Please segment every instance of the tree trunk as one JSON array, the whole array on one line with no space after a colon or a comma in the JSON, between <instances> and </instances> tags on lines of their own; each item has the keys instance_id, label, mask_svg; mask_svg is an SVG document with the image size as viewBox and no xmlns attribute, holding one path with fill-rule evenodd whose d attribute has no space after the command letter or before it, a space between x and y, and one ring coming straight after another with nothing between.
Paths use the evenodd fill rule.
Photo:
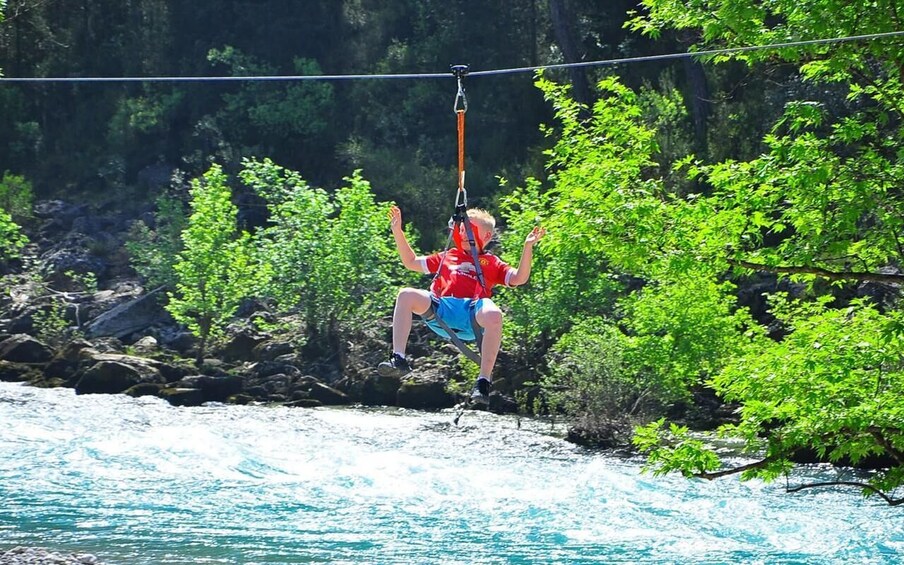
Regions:
<instances>
[{"instance_id":1,"label":"tree trunk","mask_svg":"<svg viewBox=\"0 0 904 565\"><path fill-rule=\"evenodd\" d=\"M549 0L550 16L556 41L561 49L566 63L573 63L580 62L581 58L576 38L576 20L567 0ZM568 72L573 88L573 95L575 100L586 105L590 105L591 99L590 89L584 68L579 67L569 67Z\"/></svg>"},{"instance_id":2,"label":"tree trunk","mask_svg":"<svg viewBox=\"0 0 904 565\"><path fill-rule=\"evenodd\" d=\"M685 58L683 63L689 87L689 103L694 130L695 146L698 155L707 155L707 121L709 114L709 90L703 66L697 59Z\"/></svg>"}]
</instances>

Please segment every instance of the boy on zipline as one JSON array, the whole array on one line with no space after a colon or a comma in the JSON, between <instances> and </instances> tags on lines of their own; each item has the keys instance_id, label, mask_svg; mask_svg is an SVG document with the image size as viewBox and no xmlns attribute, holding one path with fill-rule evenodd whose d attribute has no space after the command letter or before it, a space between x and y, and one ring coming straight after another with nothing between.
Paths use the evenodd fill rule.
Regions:
<instances>
[{"instance_id":1,"label":"boy on zipline","mask_svg":"<svg viewBox=\"0 0 904 565\"><path fill-rule=\"evenodd\" d=\"M379 363L378 372L384 376L402 376L412 370L405 354L412 323L412 314L428 315L427 324L436 334L449 338L448 333L435 321L437 316L465 342L482 338L478 345L481 352L479 376L471 395L471 401L488 404L493 370L502 339L502 312L491 300L492 288L498 284L513 287L525 284L530 276L534 245L545 235L545 229L537 226L526 237L518 268L512 268L497 257L484 251L484 247L495 234L495 218L485 210L471 209L467 211L478 250L479 268L483 275L484 285L480 282L463 224L459 225L459 233L453 235L457 245L443 252L421 257L415 254L403 231L401 210L395 205L390 211L390 226L403 265L410 270L435 275L429 291L405 287L399 291L393 315L393 352L389 361ZM430 317L431 306L435 317Z\"/></svg>"}]
</instances>

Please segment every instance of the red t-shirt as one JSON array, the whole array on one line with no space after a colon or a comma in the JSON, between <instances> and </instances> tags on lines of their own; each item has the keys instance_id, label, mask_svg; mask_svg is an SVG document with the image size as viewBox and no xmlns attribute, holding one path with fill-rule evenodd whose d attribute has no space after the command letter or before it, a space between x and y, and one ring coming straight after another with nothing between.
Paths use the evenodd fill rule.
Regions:
<instances>
[{"instance_id":1,"label":"red t-shirt","mask_svg":"<svg viewBox=\"0 0 904 565\"><path fill-rule=\"evenodd\" d=\"M487 253L479 255L480 264L486 286L486 291L482 288L478 279L471 252L452 247L444 254L438 253L425 257L422 262L422 267L425 273L436 273L442 264L442 269L431 285L431 291L436 297L478 298L489 298L492 294L492 289L496 284L508 285L514 269L494 255Z\"/></svg>"}]
</instances>

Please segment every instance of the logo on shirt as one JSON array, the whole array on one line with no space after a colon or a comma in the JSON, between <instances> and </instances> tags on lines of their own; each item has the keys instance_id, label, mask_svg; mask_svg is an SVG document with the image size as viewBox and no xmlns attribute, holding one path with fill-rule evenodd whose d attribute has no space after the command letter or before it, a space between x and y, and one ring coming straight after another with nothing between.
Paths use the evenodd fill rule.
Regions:
<instances>
[{"instance_id":1,"label":"logo on shirt","mask_svg":"<svg viewBox=\"0 0 904 565\"><path fill-rule=\"evenodd\" d=\"M473 264L469 262L463 262L456 265L450 266L450 271L456 274L470 276L475 276L477 271Z\"/></svg>"}]
</instances>

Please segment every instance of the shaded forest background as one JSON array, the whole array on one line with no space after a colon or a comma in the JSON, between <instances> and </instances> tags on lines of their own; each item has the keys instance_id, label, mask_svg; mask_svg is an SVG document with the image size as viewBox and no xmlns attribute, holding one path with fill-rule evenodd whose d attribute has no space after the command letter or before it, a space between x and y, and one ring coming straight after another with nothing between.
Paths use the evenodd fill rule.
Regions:
<instances>
[{"instance_id":1,"label":"shaded forest background","mask_svg":"<svg viewBox=\"0 0 904 565\"><path fill-rule=\"evenodd\" d=\"M4 169L32 180L38 198L61 194L108 194L150 181L177 168L190 176L201 174L213 160L233 166L246 156L266 156L301 173L314 185L331 187L353 170L361 168L380 198L398 201L432 248L451 203L455 185L454 79L360 80L318 82L77 83L5 84L0 92L0 162ZM689 45L675 34L652 41L623 28L634 2L526 1L514 2L422 1L382 2L356 1L213 1L199 4L159 1L91 1L68 3L34 0L9 1L0 33L0 66L8 77L96 77L414 73L444 73L451 64L469 64L474 71L637 56L686 50ZM497 176L514 180L545 175L541 151L549 145L538 127L552 116L530 72L466 80L469 105L467 139L468 187L473 203L492 208L501 190ZM753 128L749 139L755 140L767 96L781 96L783 86L777 83L773 92L744 88L751 79L743 69L706 78L703 67L688 60L551 73L574 84L577 98L589 103L596 95L591 85L604 73L615 72L634 88L647 84L681 89L689 102L684 131L670 133L677 143L694 144L705 153L709 130ZM718 100L720 118L710 115Z\"/></svg>"}]
</instances>

